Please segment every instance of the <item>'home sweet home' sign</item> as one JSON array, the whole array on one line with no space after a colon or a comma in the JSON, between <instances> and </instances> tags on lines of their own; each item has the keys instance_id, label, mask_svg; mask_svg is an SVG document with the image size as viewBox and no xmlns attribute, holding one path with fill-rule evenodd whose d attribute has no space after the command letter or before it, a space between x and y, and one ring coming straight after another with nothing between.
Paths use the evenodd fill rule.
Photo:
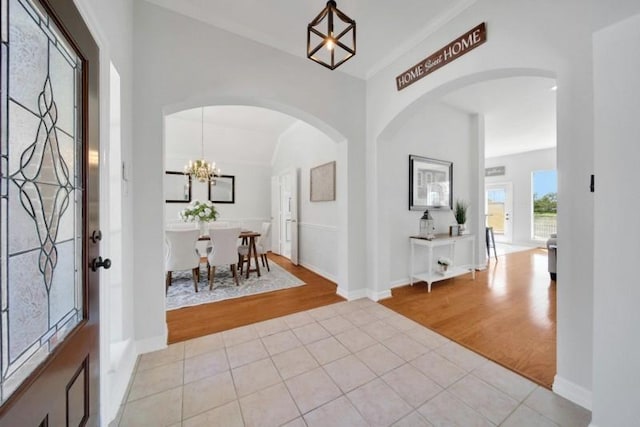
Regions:
<instances>
[{"instance_id":1,"label":"'home sweet home' sign","mask_svg":"<svg viewBox=\"0 0 640 427\"><path fill-rule=\"evenodd\" d=\"M431 55L401 74L396 78L397 90L399 91L414 83L429 74L463 55L482 44L486 41L486 26L484 22L474 28Z\"/></svg>"}]
</instances>

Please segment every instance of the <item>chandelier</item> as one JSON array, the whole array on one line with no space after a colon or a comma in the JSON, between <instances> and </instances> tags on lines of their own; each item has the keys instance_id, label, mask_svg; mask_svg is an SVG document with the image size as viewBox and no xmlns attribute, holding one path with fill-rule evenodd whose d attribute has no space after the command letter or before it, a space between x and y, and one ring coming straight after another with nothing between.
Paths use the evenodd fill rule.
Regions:
<instances>
[{"instance_id":1,"label":"chandelier","mask_svg":"<svg viewBox=\"0 0 640 427\"><path fill-rule=\"evenodd\" d=\"M216 168L215 162L209 162L204 159L204 106L201 110L201 159L195 160L190 160L184 169L185 174L189 175L194 179L196 179L200 182L204 182L208 181L214 186L216 182L215 178L220 176L221 172L219 168Z\"/></svg>"},{"instance_id":2,"label":"chandelier","mask_svg":"<svg viewBox=\"0 0 640 427\"><path fill-rule=\"evenodd\" d=\"M335 1L331 0L327 2L326 6L308 26L307 37L307 57L312 60L332 70L336 68L355 55L356 51L356 22L338 9Z\"/></svg>"}]
</instances>

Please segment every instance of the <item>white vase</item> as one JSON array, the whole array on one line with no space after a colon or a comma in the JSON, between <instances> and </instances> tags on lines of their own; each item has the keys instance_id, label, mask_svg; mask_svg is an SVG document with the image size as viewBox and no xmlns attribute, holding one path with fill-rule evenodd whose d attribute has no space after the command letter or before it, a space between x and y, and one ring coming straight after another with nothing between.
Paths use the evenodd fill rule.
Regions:
<instances>
[{"instance_id":1,"label":"white vase","mask_svg":"<svg viewBox=\"0 0 640 427\"><path fill-rule=\"evenodd\" d=\"M203 236L208 234L207 225L208 223L203 221L199 221L199 225L200 235Z\"/></svg>"}]
</instances>

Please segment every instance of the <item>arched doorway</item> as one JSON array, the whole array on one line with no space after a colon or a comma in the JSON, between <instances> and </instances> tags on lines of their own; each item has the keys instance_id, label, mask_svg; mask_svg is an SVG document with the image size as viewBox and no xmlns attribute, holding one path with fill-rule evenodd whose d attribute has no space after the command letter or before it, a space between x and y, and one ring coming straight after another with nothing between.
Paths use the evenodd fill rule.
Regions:
<instances>
[{"instance_id":1,"label":"arched doorway","mask_svg":"<svg viewBox=\"0 0 640 427\"><path fill-rule=\"evenodd\" d=\"M485 269L486 252L484 235L485 227L484 178L485 166L485 118L482 110L462 109L450 101L446 103L439 101L447 94L465 87L467 82L474 79L460 79L466 83L460 86L451 85L451 91L435 90L436 94L428 93L405 109L389 123L376 140L376 198L377 228L373 234L378 239L374 246L379 254L376 263L378 284L377 294L383 297L391 296L391 288L409 283L407 267L412 254L407 240L408 236L417 234L421 212L412 212L407 209L408 155L424 156L453 163L453 197L470 203L467 223L471 233L476 236L475 269ZM529 377L550 388L555 372L555 283L549 284L545 261L541 275L543 284L535 289L540 298L540 317L533 323L551 333L543 338L551 370L544 373L544 379L539 379L531 375ZM437 225L436 233L447 233L448 226L456 222L450 210L439 210L432 213ZM451 299L451 317L460 316L460 322L464 323L463 317ZM423 306L421 323L429 326L429 310ZM463 341L457 341L491 358L491 355ZM544 82L550 91L554 81L545 76ZM503 298L506 288L492 289ZM491 76L485 76L485 81L495 81ZM546 346L548 336L553 344ZM530 194L530 184L524 192ZM455 340L460 336L445 336ZM499 78L513 77L499 74ZM528 374L523 368L517 372ZM517 280L508 275L507 280Z\"/></svg>"},{"instance_id":2,"label":"arched doorway","mask_svg":"<svg viewBox=\"0 0 640 427\"><path fill-rule=\"evenodd\" d=\"M390 265L390 229L397 226L389 216L388 202L381 190L388 184L387 175L390 170L383 163L384 157L381 153L381 147L389 145L407 123L422 109L438 104L443 96L472 84L504 78L523 76L554 78L554 74L548 70L530 69L501 69L472 74L452 80L424 94L408 105L387 123L375 137L373 148L375 161L370 176L374 186L372 197L375 208L372 214L371 246L374 259L372 265L376 269L372 277L376 296L381 299L390 296L390 288L396 279L391 278ZM469 151L465 163L469 167L468 176L480 177L466 184L465 195L476 209L472 209L467 222L475 231L484 229L485 219L477 207L484 205L484 182L482 176L484 172L484 124L483 117L477 115L472 117L468 125L468 139L474 142L466 147ZM477 264L481 265L479 256L485 253L484 239L477 239L476 244ZM412 215L405 216L405 220L417 224L420 216ZM429 135L425 134L421 137L426 145L429 141ZM439 142L431 140L436 147ZM408 175L400 172L404 178ZM454 188L457 181L454 177Z\"/></svg>"},{"instance_id":3,"label":"arched doorway","mask_svg":"<svg viewBox=\"0 0 640 427\"><path fill-rule=\"evenodd\" d=\"M190 156L200 156L201 136L204 147L205 159L215 161L224 174L234 175L236 189L235 204L218 205L221 215L220 220L255 230L272 216L269 204L270 178L281 174L284 169L293 167L292 158L305 161L300 181L301 197L300 205L302 218L298 223L300 238L301 264L306 267L338 283L338 295L345 284L340 277L346 277L347 265L339 255L347 245L345 229L347 213L346 187L347 181L346 140L335 130L307 114L288 107L253 99L227 98L223 99L217 98L182 104L164 110L164 127L163 148L166 170L181 170ZM324 205L309 202L309 168L333 159L337 163L336 186L336 200ZM248 115L247 120L253 120L255 129L264 128L263 139L258 131L253 133L251 122L241 133L229 131L234 126L241 128L242 114ZM176 221L181 206L165 203L165 221ZM209 123L216 114L224 120L231 120L234 124L225 131L219 124ZM194 188L193 198L200 199L208 197L205 189ZM209 145L226 138L235 145L216 145L217 155ZM175 151L192 144L195 152L181 156ZM306 144L313 148L291 154L295 146ZM275 123L276 136L269 129L268 119ZM176 132L183 132L185 137L176 143ZM248 186L247 178L240 177L243 173L250 176L254 183ZM190 114L194 110L198 113L189 126ZM271 144L269 152L259 144ZM182 125L176 127L175 118L180 118ZM235 157L243 159L237 164L232 164ZM277 224L272 222L274 232L278 235ZM201 125L200 110L206 119ZM252 145L257 152L251 159ZM254 195L247 200L247 191ZM332 224L325 224L328 216ZM325 214L319 214L318 210L324 210Z\"/></svg>"}]
</instances>

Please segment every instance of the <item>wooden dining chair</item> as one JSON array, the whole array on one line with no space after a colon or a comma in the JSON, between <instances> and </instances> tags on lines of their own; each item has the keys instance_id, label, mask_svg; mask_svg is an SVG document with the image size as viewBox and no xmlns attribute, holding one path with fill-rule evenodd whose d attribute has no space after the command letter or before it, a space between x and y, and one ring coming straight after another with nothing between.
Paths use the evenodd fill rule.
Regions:
<instances>
[{"instance_id":1,"label":"wooden dining chair","mask_svg":"<svg viewBox=\"0 0 640 427\"><path fill-rule=\"evenodd\" d=\"M240 233L240 228L213 228L209 230L210 239L213 245L213 249L208 255L208 277L210 290L212 290L215 276L215 267L229 264L237 287L239 284L236 266L237 256L237 243Z\"/></svg>"},{"instance_id":2,"label":"wooden dining chair","mask_svg":"<svg viewBox=\"0 0 640 427\"><path fill-rule=\"evenodd\" d=\"M165 290L167 292L172 280L172 272L176 271L191 270L193 279L195 292L198 292L199 269L200 265L200 257L196 249L196 245L199 235L199 230L195 229L191 230L165 230L165 240L167 244L168 251L165 260L166 279Z\"/></svg>"}]
</instances>

